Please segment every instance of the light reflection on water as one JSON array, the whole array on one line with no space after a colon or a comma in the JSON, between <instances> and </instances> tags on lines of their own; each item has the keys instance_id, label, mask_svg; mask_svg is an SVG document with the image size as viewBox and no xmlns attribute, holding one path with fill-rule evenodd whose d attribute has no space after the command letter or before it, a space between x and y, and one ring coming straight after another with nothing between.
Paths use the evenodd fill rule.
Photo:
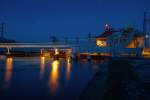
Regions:
<instances>
[{"instance_id":1,"label":"light reflection on water","mask_svg":"<svg viewBox=\"0 0 150 100\"><path fill-rule=\"evenodd\" d=\"M96 63L82 62L76 62L69 60L71 59L61 60L54 60L54 61L44 57L39 57L41 58L7 58L0 61L5 63L0 63L0 67L1 65L2 67L0 70L0 74L2 74L0 78L5 80L0 80L0 82L3 85L0 84L0 92L5 94L9 96L9 94L15 94L16 96L25 95L31 95L35 96L45 95L49 98L54 97L59 97L63 90L63 96L64 94L66 98L68 94L69 95L73 95L74 96L79 95L80 92L91 78L94 73L96 72L93 67L94 65L98 65ZM7 92L4 92L6 88Z\"/></svg>"},{"instance_id":2,"label":"light reflection on water","mask_svg":"<svg viewBox=\"0 0 150 100\"><path fill-rule=\"evenodd\" d=\"M4 78L5 82L4 86L5 85L7 87L9 87L9 85L11 82L12 73L13 69L13 58L6 58L6 66Z\"/></svg>"},{"instance_id":3,"label":"light reflection on water","mask_svg":"<svg viewBox=\"0 0 150 100\"><path fill-rule=\"evenodd\" d=\"M66 68L67 66L66 71L66 80L69 80L70 78L71 67L71 63L70 59L67 59L67 63Z\"/></svg>"},{"instance_id":4,"label":"light reflection on water","mask_svg":"<svg viewBox=\"0 0 150 100\"><path fill-rule=\"evenodd\" d=\"M40 57L40 78L41 80L44 76L45 68L45 57Z\"/></svg>"},{"instance_id":5,"label":"light reflection on water","mask_svg":"<svg viewBox=\"0 0 150 100\"><path fill-rule=\"evenodd\" d=\"M59 67L59 63L61 63L57 60L56 60L52 62L52 64L51 68L52 66L49 79L49 86L52 94L55 94L57 91L59 84L58 80L59 72L58 73L59 69L58 71Z\"/></svg>"}]
</instances>

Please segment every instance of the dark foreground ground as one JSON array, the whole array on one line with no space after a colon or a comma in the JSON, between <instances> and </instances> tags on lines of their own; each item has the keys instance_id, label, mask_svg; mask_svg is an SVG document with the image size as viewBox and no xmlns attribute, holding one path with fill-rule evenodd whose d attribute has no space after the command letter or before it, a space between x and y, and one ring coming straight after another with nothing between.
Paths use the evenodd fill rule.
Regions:
<instances>
[{"instance_id":1,"label":"dark foreground ground","mask_svg":"<svg viewBox=\"0 0 150 100\"><path fill-rule=\"evenodd\" d=\"M142 60L124 59L111 59L108 64L107 67L107 71L103 79L104 81L105 79L104 83L100 83L100 80L102 80L101 75L102 72L101 71L97 72L97 73L93 79L88 85L79 98L79 100L150 100L150 60L146 60L140 59Z\"/></svg>"}]
</instances>

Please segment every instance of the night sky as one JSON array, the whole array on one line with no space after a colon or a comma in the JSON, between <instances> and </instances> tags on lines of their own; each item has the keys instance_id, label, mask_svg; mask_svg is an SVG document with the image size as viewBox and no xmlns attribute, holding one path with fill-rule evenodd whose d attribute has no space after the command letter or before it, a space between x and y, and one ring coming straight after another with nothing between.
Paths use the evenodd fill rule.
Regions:
<instances>
[{"instance_id":1,"label":"night sky","mask_svg":"<svg viewBox=\"0 0 150 100\"><path fill-rule=\"evenodd\" d=\"M48 41L50 36L57 36L63 38L69 36L67 37L86 36L90 32L93 34L99 34L103 31L104 25L105 23L111 24L114 28L118 28L128 26L133 26L142 29L143 13L145 11L149 12L150 10L150 0L0 0L0 22L5 22L6 24L6 32L5 37L15 39L18 41L25 41L29 42L30 41L39 42Z\"/></svg>"}]
</instances>

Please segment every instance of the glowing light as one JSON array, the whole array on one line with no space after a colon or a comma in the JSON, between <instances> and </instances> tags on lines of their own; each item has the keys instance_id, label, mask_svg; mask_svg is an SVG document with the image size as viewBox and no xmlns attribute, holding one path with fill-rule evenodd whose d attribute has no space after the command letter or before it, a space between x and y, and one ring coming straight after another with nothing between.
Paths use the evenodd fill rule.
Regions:
<instances>
[{"instance_id":1,"label":"glowing light","mask_svg":"<svg viewBox=\"0 0 150 100\"><path fill-rule=\"evenodd\" d=\"M43 48L40 50L41 54L43 54L43 50L45 50Z\"/></svg>"},{"instance_id":2,"label":"glowing light","mask_svg":"<svg viewBox=\"0 0 150 100\"><path fill-rule=\"evenodd\" d=\"M104 47L107 45L106 42L106 41L97 40L97 46Z\"/></svg>"},{"instance_id":3,"label":"glowing light","mask_svg":"<svg viewBox=\"0 0 150 100\"><path fill-rule=\"evenodd\" d=\"M147 38L149 38L149 35L147 34L144 36Z\"/></svg>"},{"instance_id":4,"label":"glowing light","mask_svg":"<svg viewBox=\"0 0 150 100\"><path fill-rule=\"evenodd\" d=\"M58 84L59 86L58 81L58 72L59 62L60 61L56 60L52 62L52 69L50 74L49 85L52 93L55 94L57 92Z\"/></svg>"},{"instance_id":5,"label":"glowing light","mask_svg":"<svg viewBox=\"0 0 150 100\"><path fill-rule=\"evenodd\" d=\"M59 50L57 49L55 49L55 55L58 55L59 54Z\"/></svg>"},{"instance_id":6,"label":"glowing light","mask_svg":"<svg viewBox=\"0 0 150 100\"><path fill-rule=\"evenodd\" d=\"M108 24L106 24L105 27L108 27Z\"/></svg>"},{"instance_id":7,"label":"glowing light","mask_svg":"<svg viewBox=\"0 0 150 100\"><path fill-rule=\"evenodd\" d=\"M110 28L108 24L105 25L105 29L107 32Z\"/></svg>"},{"instance_id":8,"label":"glowing light","mask_svg":"<svg viewBox=\"0 0 150 100\"><path fill-rule=\"evenodd\" d=\"M142 56L149 57L150 57L150 49L147 49L143 50L142 54L144 55Z\"/></svg>"}]
</instances>

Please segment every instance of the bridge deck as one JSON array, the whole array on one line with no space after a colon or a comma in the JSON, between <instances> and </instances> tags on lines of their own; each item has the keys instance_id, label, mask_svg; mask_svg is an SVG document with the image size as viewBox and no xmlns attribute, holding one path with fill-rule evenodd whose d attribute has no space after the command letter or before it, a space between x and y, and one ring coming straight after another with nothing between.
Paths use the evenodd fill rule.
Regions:
<instances>
[{"instance_id":1,"label":"bridge deck","mask_svg":"<svg viewBox=\"0 0 150 100\"><path fill-rule=\"evenodd\" d=\"M48 43L0 43L0 48L70 48L74 45L63 44L60 44Z\"/></svg>"}]
</instances>

